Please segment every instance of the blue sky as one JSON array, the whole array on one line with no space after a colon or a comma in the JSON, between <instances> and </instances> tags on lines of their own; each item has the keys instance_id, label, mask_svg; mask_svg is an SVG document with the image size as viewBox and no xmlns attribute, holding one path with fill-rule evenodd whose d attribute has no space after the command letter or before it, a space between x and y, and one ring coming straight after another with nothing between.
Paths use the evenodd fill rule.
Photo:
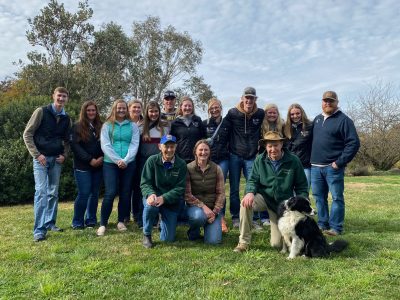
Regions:
<instances>
[{"instance_id":1,"label":"blue sky","mask_svg":"<svg viewBox=\"0 0 400 300\"><path fill-rule=\"evenodd\" d=\"M198 70L223 102L225 112L237 103L245 86L254 86L257 90L259 107L264 107L266 103L276 103L284 117L290 104L296 102L302 104L309 116L314 116L320 112L321 97L324 90L335 90L338 94L341 107L345 110L347 105L367 89L367 84L373 84L378 80L398 84L400 77L400 27L397 22L400 11L400 0L367 1L311 0L295 1L205 0L166 1L146 0L135 1L127 0L112 1L108 0L97 1L89 0L94 12L92 22L98 30L102 24L113 21L123 26L124 30L130 35L132 22L144 20L149 15L161 17L162 26L172 25L179 31L187 31L195 39L201 41L204 49L203 61ZM21 1L0 1L0 80L18 70L11 62L26 58L26 53L32 49L26 41L25 32L28 28L27 17L34 17L48 2L39 0ZM76 10L78 1L63 1L68 10Z\"/></svg>"}]
</instances>

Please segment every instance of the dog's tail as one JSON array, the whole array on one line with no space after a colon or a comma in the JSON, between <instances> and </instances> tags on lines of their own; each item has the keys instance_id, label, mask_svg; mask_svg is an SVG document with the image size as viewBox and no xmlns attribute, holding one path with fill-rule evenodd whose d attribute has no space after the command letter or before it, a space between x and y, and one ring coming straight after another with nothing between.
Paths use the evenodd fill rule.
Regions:
<instances>
[{"instance_id":1,"label":"dog's tail","mask_svg":"<svg viewBox=\"0 0 400 300\"><path fill-rule=\"evenodd\" d=\"M347 248L349 243L347 241L338 239L340 240L337 240L333 241L335 242L329 243L329 252L335 252L337 253L342 251L346 248Z\"/></svg>"}]
</instances>

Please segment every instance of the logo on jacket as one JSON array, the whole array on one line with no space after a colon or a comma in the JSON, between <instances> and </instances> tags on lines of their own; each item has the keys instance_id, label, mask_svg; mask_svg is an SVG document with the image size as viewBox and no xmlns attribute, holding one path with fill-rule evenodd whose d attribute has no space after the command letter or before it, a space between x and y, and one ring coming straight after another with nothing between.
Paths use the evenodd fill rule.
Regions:
<instances>
[{"instance_id":1,"label":"logo on jacket","mask_svg":"<svg viewBox=\"0 0 400 300\"><path fill-rule=\"evenodd\" d=\"M258 125L260 123L260 119L253 119L253 123L254 125Z\"/></svg>"},{"instance_id":2,"label":"logo on jacket","mask_svg":"<svg viewBox=\"0 0 400 300\"><path fill-rule=\"evenodd\" d=\"M199 127L199 122L195 121L196 122L192 122L195 127Z\"/></svg>"}]
</instances>

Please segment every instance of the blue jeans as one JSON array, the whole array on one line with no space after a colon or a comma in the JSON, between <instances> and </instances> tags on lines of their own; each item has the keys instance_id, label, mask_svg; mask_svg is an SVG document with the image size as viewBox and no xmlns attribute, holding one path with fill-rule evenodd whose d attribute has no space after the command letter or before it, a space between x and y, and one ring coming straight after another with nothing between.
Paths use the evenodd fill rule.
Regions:
<instances>
[{"instance_id":1,"label":"blue jeans","mask_svg":"<svg viewBox=\"0 0 400 300\"><path fill-rule=\"evenodd\" d=\"M160 241L173 242L175 239L176 231L178 214L179 212L167 208L163 205L159 207L151 206L147 204L147 199L143 196L143 235L149 236L152 234L153 224L159 214L161 215L160 230L161 228L160 237Z\"/></svg>"},{"instance_id":2,"label":"blue jeans","mask_svg":"<svg viewBox=\"0 0 400 300\"><path fill-rule=\"evenodd\" d=\"M142 223L143 215L143 206L141 188L140 190L141 173L144 167L147 157L139 157L137 163L138 166L135 171L135 175L133 179L132 192L131 203L130 201L131 207L132 215L135 221L140 227L144 224Z\"/></svg>"},{"instance_id":3,"label":"blue jeans","mask_svg":"<svg viewBox=\"0 0 400 300\"><path fill-rule=\"evenodd\" d=\"M108 220L111 214L113 205L114 198L116 197L117 193L119 194L118 211L118 222L124 222L125 217L129 214L129 204L131 197L132 186L133 178L135 174L136 163L134 161L129 163L125 169L120 169L116 164L112 163L104 162L103 165L103 173L105 188L105 192L102 204L101 211L100 225L105 227L108 223Z\"/></svg>"},{"instance_id":4,"label":"blue jeans","mask_svg":"<svg viewBox=\"0 0 400 300\"><path fill-rule=\"evenodd\" d=\"M308 189L310 189L311 183L311 168L304 168L304 171L307 179L308 185Z\"/></svg>"},{"instance_id":5,"label":"blue jeans","mask_svg":"<svg viewBox=\"0 0 400 300\"><path fill-rule=\"evenodd\" d=\"M217 216L213 223L209 224L207 221L207 217L204 212L203 209L196 206L189 206L187 209L188 218L190 227L188 231L188 236L189 240L197 240L200 236L200 228L203 227L204 229L204 242L208 244L218 244L222 242L222 235L221 220L222 216L221 214L217 215Z\"/></svg>"},{"instance_id":6,"label":"blue jeans","mask_svg":"<svg viewBox=\"0 0 400 300\"><path fill-rule=\"evenodd\" d=\"M33 167L35 184L34 207L34 226L33 233L34 237L45 236L47 232L47 230L55 226L57 216L59 183L62 165L56 162L56 156L46 156L46 166L42 166L37 159L33 159Z\"/></svg>"},{"instance_id":7,"label":"blue jeans","mask_svg":"<svg viewBox=\"0 0 400 300\"><path fill-rule=\"evenodd\" d=\"M344 195L343 197L344 189L344 167L337 170L330 165L325 167L321 167L311 166L311 182L313 195L316 202L318 217L318 225L323 229L327 229L331 228L340 233L343 231L343 227L345 212ZM330 190L332 197L332 202L330 214L329 215L328 194Z\"/></svg>"},{"instance_id":8,"label":"blue jeans","mask_svg":"<svg viewBox=\"0 0 400 300\"><path fill-rule=\"evenodd\" d=\"M96 216L98 204L99 192L102 179L102 168L96 168L98 169L85 171L83 170L74 169L74 175L78 191L78 194L75 200L74 207L74 214L72 222L72 227L82 227L85 225L92 225L92 226L97 224L97 218Z\"/></svg>"},{"instance_id":9,"label":"blue jeans","mask_svg":"<svg viewBox=\"0 0 400 300\"><path fill-rule=\"evenodd\" d=\"M229 163L229 171L230 193L230 212L233 219L239 219L240 205L239 191L240 189L240 178L242 170L246 180L247 181L251 173L252 168L254 159L247 160L242 158L237 155L231 153ZM260 212L260 214L254 214L253 219L254 221L260 217L262 219L268 219L268 212Z\"/></svg>"}]
</instances>

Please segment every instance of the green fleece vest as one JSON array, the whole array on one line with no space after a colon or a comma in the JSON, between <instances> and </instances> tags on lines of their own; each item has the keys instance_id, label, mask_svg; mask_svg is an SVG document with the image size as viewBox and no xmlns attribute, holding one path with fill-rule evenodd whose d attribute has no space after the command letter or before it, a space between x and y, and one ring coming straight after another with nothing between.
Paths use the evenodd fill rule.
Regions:
<instances>
[{"instance_id":1,"label":"green fleece vest","mask_svg":"<svg viewBox=\"0 0 400 300\"><path fill-rule=\"evenodd\" d=\"M208 207L212 210L214 208L216 199L216 190L217 170L217 166L214 162L210 161L204 174L197 165L195 160L187 165L187 169L191 179L191 188L193 196L194 196L201 201Z\"/></svg>"},{"instance_id":2,"label":"green fleece vest","mask_svg":"<svg viewBox=\"0 0 400 300\"><path fill-rule=\"evenodd\" d=\"M132 136L132 126L130 121L125 120L120 124L117 122L114 123L114 131L112 124L108 123L106 125L108 126L108 130L111 142L114 150L122 159L126 157L131 142ZM110 163L114 162L105 154L104 161Z\"/></svg>"}]
</instances>

